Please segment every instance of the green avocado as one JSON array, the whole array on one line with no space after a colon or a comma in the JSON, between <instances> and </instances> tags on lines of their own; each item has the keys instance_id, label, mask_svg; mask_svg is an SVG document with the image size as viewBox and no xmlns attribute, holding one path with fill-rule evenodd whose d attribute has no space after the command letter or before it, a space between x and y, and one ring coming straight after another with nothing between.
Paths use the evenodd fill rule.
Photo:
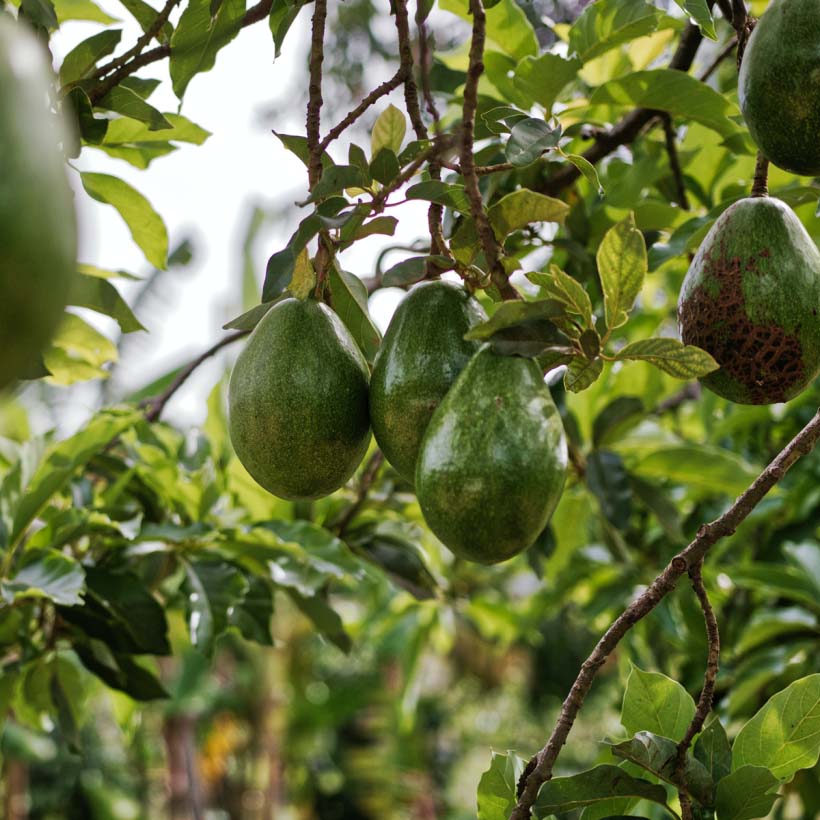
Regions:
<instances>
[{"instance_id":1,"label":"green avocado","mask_svg":"<svg viewBox=\"0 0 820 820\"><path fill-rule=\"evenodd\" d=\"M561 496L566 474L567 452L561 419L534 359L497 355L487 344L473 357L435 412L423 440L416 471L416 490L421 510L431 530L457 556L480 563L492 564L507 560L531 545L544 529Z\"/></svg>"},{"instance_id":2,"label":"green avocado","mask_svg":"<svg viewBox=\"0 0 820 820\"><path fill-rule=\"evenodd\" d=\"M237 456L254 479L270 493L285 499L310 499L328 495L346 482L364 457L370 440L368 409L368 368L361 352L338 316L325 304L288 298L272 307L255 328L234 367L229 385L230 435Z\"/></svg>"},{"instance_id":3,"label":"green avocado","mask_svg":"<svg viewBox=\"0 0 820 820\"><path fill-rule=\"evenodd\" d=\"M60 148L67 138L64 122L50 111L48 101L54 92L54 78L47 60L47 51L26 26L0 13L0 352L0 388L36 369L39 354L50 340L63 312L76 267L76 224L73 201Z\"/></svg>"},{"instance_id":4,"label":"green avocado","mask_svg":"<svg viewBox=\"0 0 820 820\"><path fill-rule=\"evenodd\" d=\"M820 371L820 253L795 213L784 202L768 197L745 198L733 204L719 217L702 243L685 278L679 298L678 313L682 341L706 349L722 367L702 379L704 385L722 397L741 404L763 404L786 401L800 393Z\"/></svg>"},{"instance_id":5,"label":"green avocado","mask_svg":"<svg viewBox=\"0 0 820 820\"><path fill-rule=\"evenodd\" d=\"M820 174L820 9L816 0L775 0L757 23L744 53L738 87L740 105L751 135L765 156L777 166L797 174L814 176Z\"/></svg>"},{"instance_id":6,"label":"green avocado","mask_svg":"<svg viewBox=\"0 0 820 820\"><path fill-rule=\"evenodd\" d=\"M461 286L444 281L422 283L411 290L395 312L374 364L370 387L370 416L376 440L390 464L408 480L412 482L422 438L433 413L459 374L481 344L463 340L467 331L487 318L484 309Z\"/></svg>"}]
</instances>

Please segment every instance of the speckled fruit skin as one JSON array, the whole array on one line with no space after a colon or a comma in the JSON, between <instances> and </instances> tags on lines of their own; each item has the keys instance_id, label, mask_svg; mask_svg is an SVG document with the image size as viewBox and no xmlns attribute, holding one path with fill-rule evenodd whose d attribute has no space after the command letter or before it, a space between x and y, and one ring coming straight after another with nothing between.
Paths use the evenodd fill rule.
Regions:
<instances>
[{"instance_id":1,"label":"speckled fruit skin","mask_svg":"<svg viewBox=\"0 0 820 820\"><path fill-rule=\"evenodd\" d=\"M802 175L820 175L820 3L816 0L775 0L761 17L750 38L744 54L738 87L740 105L751 135L766 157L778 167Z\"/></svg>"},{"instance_id":2,"label":"speckled fruit skin","mask_svg":"<svg viewBox=\"0 0 820 820\"><path fill-rule=\"evenodd\" d=\"M471 360L435 412L423 440L416 471L416 492L424 517L433 533L457 556L487 565L507 560L531 545L544 529L561 496L566 475L567 453L562 423L541 372L533 359L497 355L486 345Z\"/></svg>"},{"instance_id":3,"label":"speckled fruit skin","mask_svg":"<svg viewBox=\"0 0 820 820\"><path fill-rule=\"evenodd\" d=\"M328 495L347 481L363 458L370 440L368 412L368 367L357 345L337 315L328 307L312 300L300 301L291 297L275 305L258 324L233 368L229 389L230 433L236 454L251 476L269 492L284 499L311 499Z\"/></svg>"},{"instance_id":4,"label":"speckled fruit skin","mask_svg":"<svg viewBox=\"0 0 820 820\"><path fill-rule=\"evenodd\" d=\"M820 364L820 253L795 213L784 203L771 197L741 199L728 208L717 220L700 247L684 280L677 309L683 342L707 349L722 367L702 379L703 384L722 397L741 404L764 404L785 401L797 395L817 376Z\"/></svg>"},{"instance_id":5,"label":"speckled fruit skin","mask_svg":"<svg viewBox=\"0 0 820 820\"><path fill-rule=\"evenodd\" d=\"M410 482L414 479L416 462L422 439L434 411L460 373L480 347L480 343L464 341L467 331L487 318L483 308L461 286L444 281L422 283L411 290L395 312L375 361L370 386L370 416L375 438L390 464Z\"/></svg>"},{"instance_id":6,"label":"speckled fruit skin","mask_svg":"<svg viewBox=\"0 0 820 820\"><path fill-rule=\"evenodd\" d=\"M25 25L0 14L0 389L35 369L38 355L50 340L64 309L76 265L76 226L73 201L59 144L67 139L63 121L49 111L47 100L55 85L45 48Z\"/></svg>"}]
</instances>

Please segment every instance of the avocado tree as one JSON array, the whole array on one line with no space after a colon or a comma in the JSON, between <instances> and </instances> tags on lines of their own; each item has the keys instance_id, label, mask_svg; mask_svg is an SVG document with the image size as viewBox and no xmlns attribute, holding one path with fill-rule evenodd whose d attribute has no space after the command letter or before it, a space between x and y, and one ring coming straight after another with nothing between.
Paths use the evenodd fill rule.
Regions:
<instances>
[{"instance_id":1,"label":"avocado tree","mask_svg":"<svg viewBox=\"0 0 820 820\"><path fill-rule=\"evenodd\" d=\"M818 160L820 21L813 0L548 3L466 0L391 4L223 0L120 1L144 32L131 44L94 0L15 0L0 9L0 381L0 659L4 817L245 817L388 818L580 818L810 818L820 815L820 551L817 489L820 387ZM91 313L113 317L123 334L141 331L139 297L129 306L115 282L133 275L74 260L74 215L64 184L117 210L153 269L185 264L187 247L171 252L163 219L140 192L114 174L77 170L73 159L104 154L144 170L210 136L185 116L185 94L244 27L270 27L269 60L283 48L305 49L305 133L273 135L305 165L305 188L288 242L272 249L258 293L201 355L125 396L108 389L73 434L40 433L46 407L76 401L76 384L111 376L122 342L98 331ZM237 351L231 377L213 385L201 429L178 429L163 417L200 365ZM49 38L72 18L101 27L50 68ZM408 290L383 339L371 317L369 297L384 289ZM346 252L373 235L384 237L384 252L364 276L346 270ZM368 72L348 62L362 41L393 73L365 90ZM390 244L409 203L428 209L413 246ZM150 102L159 82L143 72L163 64L181 109L163 113ZM295 38L299 16L309 20L309 44Z\"/></svg>"}]
</instances>

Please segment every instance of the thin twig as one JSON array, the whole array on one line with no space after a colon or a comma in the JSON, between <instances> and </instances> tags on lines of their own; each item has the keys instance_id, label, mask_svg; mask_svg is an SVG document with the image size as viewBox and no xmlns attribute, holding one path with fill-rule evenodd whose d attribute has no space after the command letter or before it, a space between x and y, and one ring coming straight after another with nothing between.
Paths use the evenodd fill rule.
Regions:
<instances>
[{"instance_id":1,"label":"thin twig","mask_svg":"<svg viewBox=\"0 0 820 820\"><path fill-rule=\"evenodd\" d=\"M724 60L730 56L738 44L738 37L736 35L728 41L726 45L718 54L713 61L699 76L699 81L704 82L710 78Z\"/></svg>"},{"instance_id":2,"label":"thin twig","mask_svg":"<svg viewBox=\"0 0 820 820\"><path fill-rule=\"evenodd\" d=\"M484 70L483 58L486 35L486 17L482 0L470 0L470 9L473 16L472 36L469 54L469 64L463 94L460 164L466 193L470 202L471 213L486 258L487 268L493 283L505 299L521 298L510 284L500 259L501 249L485 209L475 169L474 148L474 138L478 85Z\"/></svg>"},{"instance_id":3,"label":"thin twig","mask_svg":"<svg viewBox=\"0 0 820 820\"><path fill-rule=\"evenodd\" d=\"M685 776L686 756L693 739L701 731L712 708L716 680L719 669L720 649L720 637L718 624L702 578L703 559L689 569L689 575L704 616L708 645L707 662L703 684L695 713L682 740L678 744L675 771L675 780L679 785L679 795L682 813L682 820L692 820L693 816L691 801L686 786Z\"/></svg>"},{"instance_id":4,"label":"thin twig","mask_svg":"<svg viewBox=\"0 0 820 820\"><path fill-rule=\"evenodd\" d=\"M100 100L114 87L127 77L135 73L141 68L170 56L172 48L167 44L163 44L148 51L141 53L100 81L98 85L88 90L88 96L92 104L96 104ZM267 18L271 8L273 0L261 0L258 4L250 8L243 17L240 25L241 29Z\"/></svg>"},{"instance_id":5,"label":"thin twig","mask_svg":"<svg viewBox=\"0 0 820 820\"><path fill-rule=\"evenodd\" d=\"M152 422L158 421L167 403L182 386L197 368L221 350L236 341L248 335L249 331L241 330L223 338L182 368L164 391L157 397L147 399L140 404L146 409L145 417L147 421Z\"/></svg>"},{"instance_id":6,"label":"thin twig","mask_svg":"<svg viewBox=\"0 0 820 820\"><path fill-rule=\"evenodd\" d=\"M338 536L343 536L350 524L363 507L373 483L384 461L384 457L381 451L377 450L370 458L363 471L360 479L356 498L347 510L335 528Z\"/></svg>"},{"instance_id":7,"label":"thin twig","mask_svg":"<svg viewBox=\"0 0 820 820\"><path fill-rule=\"evenodd\" d=\"M678 203L682 209L688 211L690 208L678 152L677 148L676 137L671 116L668 112L664 112L661 116L664 130L666 147L670 168L675 182L677 199Z\"/></svg>"},{"instance_id":8,"label":"thin twig","mask_svg":"<svg viewBox=\"0 0 820 820\"><path fill-rule=\"evenodd\" d=\"M769 160L758 150L751 194L752 197L764 197L768 196L768 180Z\"/></svg>"},{"instance_id":9,"label":"thin twig","mask_svg":"<svg viewBox=\"0 0 820 820\"><path fill-rule=\"evenodd\" d=\"M149 27L130 50L100 67L92 74L91 79L101 78L114 71L142 53L143 49L148 45L153 38L157 36L168 20L171 13L181 0L167 0L165 5L159 12Z\"/></svg>"},{"instance_id":10,"label":"thin twig","mask_svg":"<svg viewBox=\"0 0 820 820\"><path fill-rule=\"evenodd\" d=\"M715 543L734 532L773 487L782 479L793 464L811 451L820 437L820 410L810 422L787 444L767 467L735 501L724 514L712 522L701 526L696 537L687 547L677 554L640 596L634 600L613 623L584 662L563 704L556 724L547 742L531 762L528 775L519 781L519 800L509 820L528 820L540 787L551 778L554 765L596 676L600 668L630 629L653 610L667 594L673 590L682 575L701 562Z\"/></svg>"}]
</instances>

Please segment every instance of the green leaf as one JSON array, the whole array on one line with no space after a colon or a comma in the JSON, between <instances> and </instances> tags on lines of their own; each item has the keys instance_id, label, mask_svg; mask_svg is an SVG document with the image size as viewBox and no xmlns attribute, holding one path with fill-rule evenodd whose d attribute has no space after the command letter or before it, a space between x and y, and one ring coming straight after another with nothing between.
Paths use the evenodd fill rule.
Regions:
<instances>
[{"instance_id":1,"label":"green leaf","mask_svg":"<svg viewBox=\"0 0 820 820\"><path fill-rule=\"evenodd\" d=\"M468 340L487 341L500 331L537 320L550 319L564 316L564 307L558 300L547 299L532 302L518 301L507 301L502 303L489 319L477 325L468 331L464 338Z\"/></svg>"},{"instance_id":2,"label":"green leaf","mask_svg":"<svg viewBox=\"0 0 820 820\"><path fill-rule=\"evenodd\" d=\"M369 167L370 172L373 178L384 185L388 185L398 177L401 171L397 156L391 148L382 147L375 156Z\"/></svg>"},{"instance_id":3,"label":"green leaf","mask_svg":"<svg viewBox=\"0 0 820 820\"><path fill-rule=\"evenodd\" d=\"M336 612L318 595L308 597L301 594L292 588L287 588L287 593L299 609L316 627L319 632L344 653L348 653L352 647L352 642L344 627L342 620Z\"/></svg>"},{"instance_id":4,"label":"green leaf","mask_svg":"<svg viewBox=\"0 0 820 820\"><path fill-rule=\"evenodd\" d=\"M67 54L62 63L59 72L59 78L61 86L65 87L82 79L88 75L100 59L112 53L121 40L122 30L105 30L88 38L77 45Z\"/></svg>"},{"instance_id":5,"label":"green leaf","mask_svg":"<svg viewBox=\"0 0 820 820\"><path fill-rule=\"evenodd\" d=\"M733 568L732 579L738 586L760 590L770 595L778 595L790 600L805 604L816 610L820 610L818 603L820 599L820 584L811 576L793 567L771 562L756 562Z\"/></svg>"},{"instance_id":6,"label":"green leaf","mask_svg":"<svg viewBox=\"0 0 820 820\"><path fill-rule=\"evenodd\" d=\"M648 800L666 807L666 788L632 776L619 767L611 765L600 765L590 770L568 777L553 778L541 787L534 808L537 820L544 820L554 814L562 813L585 807L594 803L616 797L632 797Z\"/></svg>"},{"instance_id":7,"label":"green leaf","mask_svg":"<svg viewBox=\"0 0 820 820\"><path fill-rule=\"evenodd\" d=\"M270 309L282 299L288 296L284 293L281 297L259 304L223 325L223 329L249 330L253 330Z\"/></svg>"},{"instance_id":8,"label":"green leaf","mask_svg":"<svg viewBox=\"0 0 820 820\"><path fill-rule=\"evenodd\" d=\"M591 105L611 104L631 108L640 106L664 111L687 120L698 122L727 139L740 133L740 126L730 118L740 116L737 107L726 97L687 73L671 69L655 69L636 72L610 81L596 89L591 98Z\"/></svg>"},{"instance_id":9,"label":"green leaf","mask_svg":"<svg viewBox=\"0 0 820 820\"><path fill-rule=\"evenodd\" d=\"M635 396L619 396L606 405L595 417L592 430L592 441L595 448L614 443L618 441L628 429L637 425L644 415L645 409L642 400Z\"/></svg>"},{"instance_id":10,"label":"green leaf","mask_svg":"<svg viewBox=\"0 0 820 820\"><path fill-rule=\"evenodd\" d=\"M104 140L104 146L135 146L144 147L148 144L155 143L182 142L199 145L203 144L211 134L182 115L167 113L162 115L172 128L160 132L154 131L141 122L131 119L117 119L110 121Z\"/></svg>"},{"instance_id":11,"label":"green leaf","mask_svg":"<svg viewBox=\"0 0 820 820\"><path fill-rule=\"evenodd\" d=\"M74 643L74 649L82 664L110 687L124 692L134 699L140 701L168 698L168 693L154 674L125 654L111 652L105 644L95 640Z\"/></svg>"},{"instance_id":12,"label":"green leaf","mask_svg":"<svg viewBox=\"0 0 820 820\"><path fill-rule=\"evenodd\" d=\"M646 361L673 377L681 379L698 378L719 368L718 364L710 354L700 348L690 345L685 345L676 339L666 338L651 338L636 341L625 346L615 356L616 360L639 360Z\"/></svg>"},{"instance_id":13,"label":"green leaf","mask_svg":"<svg viewBox=\"0 0 820 820\"><path fill-rule=\"evenodd\" d=\"M184 563L186 573L188 624L192 643L197 649L210 656L213 652L216 640L228 628L231 609L244 598L248 591L248 581L237 568L220 559L198 558Z\"/></svg>"},{"instance_id":14,"label":"green leaf","mask_svg":"<svg viewBox=\"0 0 820 820\"><path fill-rule=\"evenodd\" d=\"M637 733L632 739L616 744L610 744L614 754L632 762L671 784L675 785L677 743L671 739L643 731ZM684 776L690 793L702 806L710 806L714 805L715 787L711 775L702 763L687 754L684 770Z\"/></svg>"},{"instance_id":15,"label":"green leaf","mask_svg":"<svg viewBox=\"0 0 820 820\"><path fill-rule=\"evenodd\" d=\"M119 22L117 18L112 17L103 11L91 0L55 0L54 4L59 24L71 20L81 20L100 23L107 25Z\"/></svg>"},{"instance_id":16,"label":"green leaf","mask_svg":"<svg viewBox=\"0 0 820 820\"><path fill-rule=\"evenodd\" d=\"M557 146L562 133L561 127L552 128L543 119L527 118L516 123L512 128L509 139L505 147L506 158L513 165L517 167L525 167L538 160L543 153Z\"/></svg>"},{"instance_id":17,"label":"green leaf","mask_svg":"<svg viewBox=\"0 0 820 820\"><path fill-rule=\"evenodd\" d=\"M88 275L79 272L73 280L68 303L75 306L87 308L115 319L124 333L146 330L133 313L116 288L108 280L95 276Z\"/></svg>"},{"instance_id":18,"label":"green leaf","mask_svg":"<svg viewBox=\"0 0 820 820\"><path fill-rule=\"evenodd\" d=\"M550 265L548 273L536 272L527 274L527 278L542 289L547 296L563 303L568 311L582 318L584 327L591 328L593 324L591 299L582 285L555 265Z\"/></svg>"},{"instance_id":19,"label":"green leaf","mask_svg":"<svg viewBox=\"0 0 820 820\"><path fill-rule=\"evenodd\" d=\"M732 747L734 772L745 766L761 766L769 769L776 778L783 782L789 782L797 771L814 766L820 756L820 674L814 674L796 681L772 697L739 732Z\"/></svg>"},{"instance_id":20,"label":"green leaf","mask_svg":"<svg viewBox=\"0 0 820 820\"><path fill-rule=\"evenodd\" d=\"M189 0L181 16L171 39L171 53L169 67L174 92L181 100L189 83L196 74L208 71L213 68L219 50L229 43L238 33L245 10L245 0L223 0L214 16L211 15L211 0Z\"/></svg>"},{"instance_id":21,"label":"green leaf","mask_svg":"<svg viewBox=\"0 0 820 820\"><path fill-rule=\"evenodd\" d=\"M122 4L136 20L144 32L153 28L158 13L156 9L143 0L119 0ZM173 34L173 26L167 20L155 37L158 42L162 44L169 43Z\"/></svg>"},{"instance_id":22,"label":"green leaf","mask_svg":"<svg viewBox=\"0 0 820 820\"><path fill-rule=\"evenodd\" d=\"M383 274L382 283L383 287L405 287L421 280L426 276L428 259L435 259L447 263L446 257L411 257L392 266Z\"/></svg>"},{"instance_id":23,"label":"green leaf","mask_svg":"<svg viewBox=\"0 0 820 820\"><path fill-rule=\"evenodd\" d=\"M591 183L600 195L604 194L604 189L601 183L596 169L594 165L581 155L575 154L565 154L562 152L563 157L575 166L586 180Z\"/></svg>"},{"instance_id":24,"label":"green leaf","mask_svg":"<svg viewBox=\"0 0 820 820\"><path fill-rule=\"evenodd\" d=\"M407 127L405 114L395 106L391 104L380 114L374 124L371 136L371 157L375 159L383 148L387 148L395 154L399 154L405 137Z\"/></svg>"},{"instance_id":25,"label":"green leaf","mask_svg":"<svg viewBox=\"0 0 820 820\"><path fill-rule=\"evenodd\" d=\"M617 328L625 323L643 284L647 269L647 255L643 236L635 225L634 215L631 214L628 218L612 227L605 235L596 256L599 275L604 296L605 320L608 329Z\"/></svg>"},{"instance_id":26,"label":"green leaf","mask_svg":"<svg viewBox=\"0 0 820 820\"><path fill-rule=\"evenodd\" d=\"M173 126L159 111L149 104L135 92L122 86L115 86L97 103L97 107L115 112L125 117L137 120L148 125L149 130L156 131L165 131L172 130Z\"/></svg>"},{"instance_id":27,"label":"green leaf","mask_svg":"<svg viewBox=\"0 0 820 820\"><path fill-rule=\"evenodd\" d=\"M713 717L709 723L696 740L693 750L694 757L706 767L715 783L722 780L731 771L732 759L731 749L725 728L717 717Z\"/></svg>"},{"instance_id":28,"label":"green leaf","mask_svg":"<svg viewBox=\"0 0 820 820\"><path fill-rule=\"evenodd\" d=\"M643 730L678 741L682 739L695 713L696 707L693 699L681 684L660 673L646 672L637 667L633 666L628 678L621 713L621 722L627 732L634 735Z\"/></svg>"},{"instance_id":29,"label":"green leaf","mask_svg":"<svg viewBox=\"0 0 820 820\"><path fill-rule=\"evenodd\" d=\"M116 345L89 324L74 314L65 313L51 342L51 347L44 352L43 357L50 381L56 384L65 385L96 378L108 378L109 373L103 366L118 359L118 351Z\"/></svg>"},{"instance_id":30,"label":"green leaf","mask_svg":"<svg viewBox=\"0 0 820 820\"><path fill-rule=\"evenodd\" d=\"M489 769L483 773L479 781L477 797L478 809L478 820L506 820L517 803L517 783L524 770L526 761L510 750L505 754L493 752Z\"/></svg>"},{"instance_id":31,"label":"green leaf","mask_svg":"<svg viewBox=\"0 0 820 820\"><path fill-rule=\"evenodd\" d=\"M57 28L58 22L55 9L51 0L21 0L19 7L19 16L29 21L35 29L42 29L47 32L52 31Z\"/></svg>"},{"instance_id":32,"label":"green leaf","mask_svg":"<svg viewBox=\"0 0 820 820\"><path fill-rule=\"evenodd\" d=\"M569 50L577 55L583 62L587 62L622 44L655 32L661 25L668 26L674 22L658 9L644 0L598 0L586 7L569 31Z\"/></svg>"},{"instance_id":33,"label":"green leaf","mask_svg":"<svg viewBox=\"0 0 820 820\"><path fill-rule=\"evenodd\" d=\"M577 58L566 58L549 51L537 57L529 56L522 59L515 68L514 83L518 90L530 100L539 103L549 114L559 94L566 85L575 79L582 65L582 61Z\"/></svg>"},{"instance_id":34,"label":"green leaf","mask_svg":"<svg viewBox=\"0 0 820 820\"><path fill-rule=\"evenodd\" d=\"M564 384L566 388L572 392L580 392L591 386L600 376L603 370L603 360L599 359L590 360L585 357L576 355L568 364L566 372L564 376Z\"/></svg>"},{"instance_id":35,"label":"green leaf","mask_svg":"<svg viewBox=\"0 0 820 820\"><path fill-rule=\"evenodd\" d=\"M15 574L7 581L2 581L2 596L6 603L10 604L21 598L32 597L48 598L55 603L69 605L81 603L81 594L84 589L85 574L81 565L73 559L53 549L35 550L26 551L22 564Z\"/></svg>"},{"instance_id":36,"label":"green leaf","mask_svg":"<svg viewBox=\"0 0 820 820\"><path fill-rule=\"evenodd\" d=\"M269 26L274 42L275 49L274 54L275 58L279 57L287 33L301 10L307 3L301 0L273 0L269 17Z\"/></svg>"},{"instance_id":37,"label":"green leaf","mask_svg":"<svg viewBox=\"0 0 820 820\"><path fill-rule=\"evenodd\" d=\"M758 470L737 455L725 449L707 445L681 444L661 446L645 457L632 467L632 472L645 477L662 479L694 489L703 489L711 494L722 493L733 496L738 495L757 477Z\"/></svg>"},{"instance_id":38,"label":"green leaf","mask_svg":"<svg viewBox=\"0 0 820 820\"><path fill-rule=\"evenodd\" d=\"M562 201L525 189L520 189L504 196L488 209L488 217L497 237L502 240L511 233L536 222L555 222L562 225L570 209L568 205Z\"/></svg>"},{"instance_id":39,"label":"green leaf","mask_svg":"<svg viewBox=\"0 0 820 820\"><path fill-rule=\"evenodd\" d=\"M369 184L369 180L358 166L346 165L334 165L324 169L321 177L312 190L308 202L315 202L340 193L347 188L364 188Z\"/></svg>"},{"instance_id":40,"label":"green leaf","mask_svg":"<svg viewBox=\"0 0 820 820\"><path fill-rule=\"evenodd\" d=\"M247 579L248 585L247 590L240 601L232 605L229 611L229 625L236 628L244 638L266 646L272 646L273 642L270 632L270 624L273 613L273 600L270 586L264 579L252 577Z\"/></svg>"},{"instance_id":41,"label":"green leaf","mask_svg":"<svg viewBox=\"0 0 820 820\"><path fill-rule=\"evenodd\" d=\"M381 335L369 316L367 289L362 280L333 263L329 273L329 282L332 298L332 306L350 332L368 361L372 362L381 342Z\"/></svg>"},{"instance_id":42,"label":"green leaf","mask_svg":"<svg viewBox=\"0 0 820 820\"><path fill-rule=\"evenodd\" d=\"M499 0L501 1L486 9L486 31L487 39L505 53L517 61L527 56L538 55L539 49L536 34L523 9L513 0ZM472 21L467 0L440 0L439 7L455 14L468 22Z\"/></svg>"},{"instance_id":43,"label":"green leaf","mask_svg":"<svg viewBox=\"0 0 820 820\"><path fill-rule=\"evenodd\" d=\"M149 262L157 268L164 269L167 263L168 237L164 222L145 197L124 181L114 176L99 173L81 172L81 181L87 193L98 202L111 205L119 212L128 227L135 242L140 248Z\"/></svg>"},{"instance_id":44,"label":"green leaf","mask_svg":"<svg viewBox=\"0 0 820 820\"><path fill-rule=\"evenodd\" d=\"M142 419L142 413L134 408L112 408L102 411L94 416L84 428L73 436L53 446L29 482L14 511L14 523L9 543L16 544L53 495L63 488L74 472L82 467L94 456L105 448L111 440Z\"/></svg>"},{"instance_id":45,"label":"green leaf","mask_svg":"<svg viewBox=\"0 0 820 820\"><path fill-rule=\"evenodd\" d=\"M625 530L629 523L632 506L632 493L628 474L619 455L610 451L594 450L587 459L587 481L590 491L598 498L603 515L616 529Z\"/></svg>"},{"instance_id":46,"label":"green leaf","mask_svg":"<svg viewBox=\"0 0 820 820\"><path fill-rule=\"evenodd\" d=\"M470 215L470 203L463 185L452 184L437 180L428 180L416 184L408 188L406 192L406 198L423 200L440 204L466 215Z\"/></svg>"},{"instance_id":47,"label":"green leaf","mask_svg":"<svg viewBox=\"0 0 820 820\"><path fill-rule=\"evenodd\" d=\"M720 820L757 820L768 816L778 796L777 792L780 783L770 770L760 766L743 765L723 778L717 785L716 800L715 806Z\"/></svg>"},{"instance_id":48,"label":"green leaf","mask_svg":"<svg viewBox=\"0 0 820 820\"><path fill-rule=\"evenodd\" d=\"M704 36L712 40L717 40L714 22L709 3L705 0L675 0L678 6L682 9L693 19L700 29Z\"/></svg>"}]
</instances>

